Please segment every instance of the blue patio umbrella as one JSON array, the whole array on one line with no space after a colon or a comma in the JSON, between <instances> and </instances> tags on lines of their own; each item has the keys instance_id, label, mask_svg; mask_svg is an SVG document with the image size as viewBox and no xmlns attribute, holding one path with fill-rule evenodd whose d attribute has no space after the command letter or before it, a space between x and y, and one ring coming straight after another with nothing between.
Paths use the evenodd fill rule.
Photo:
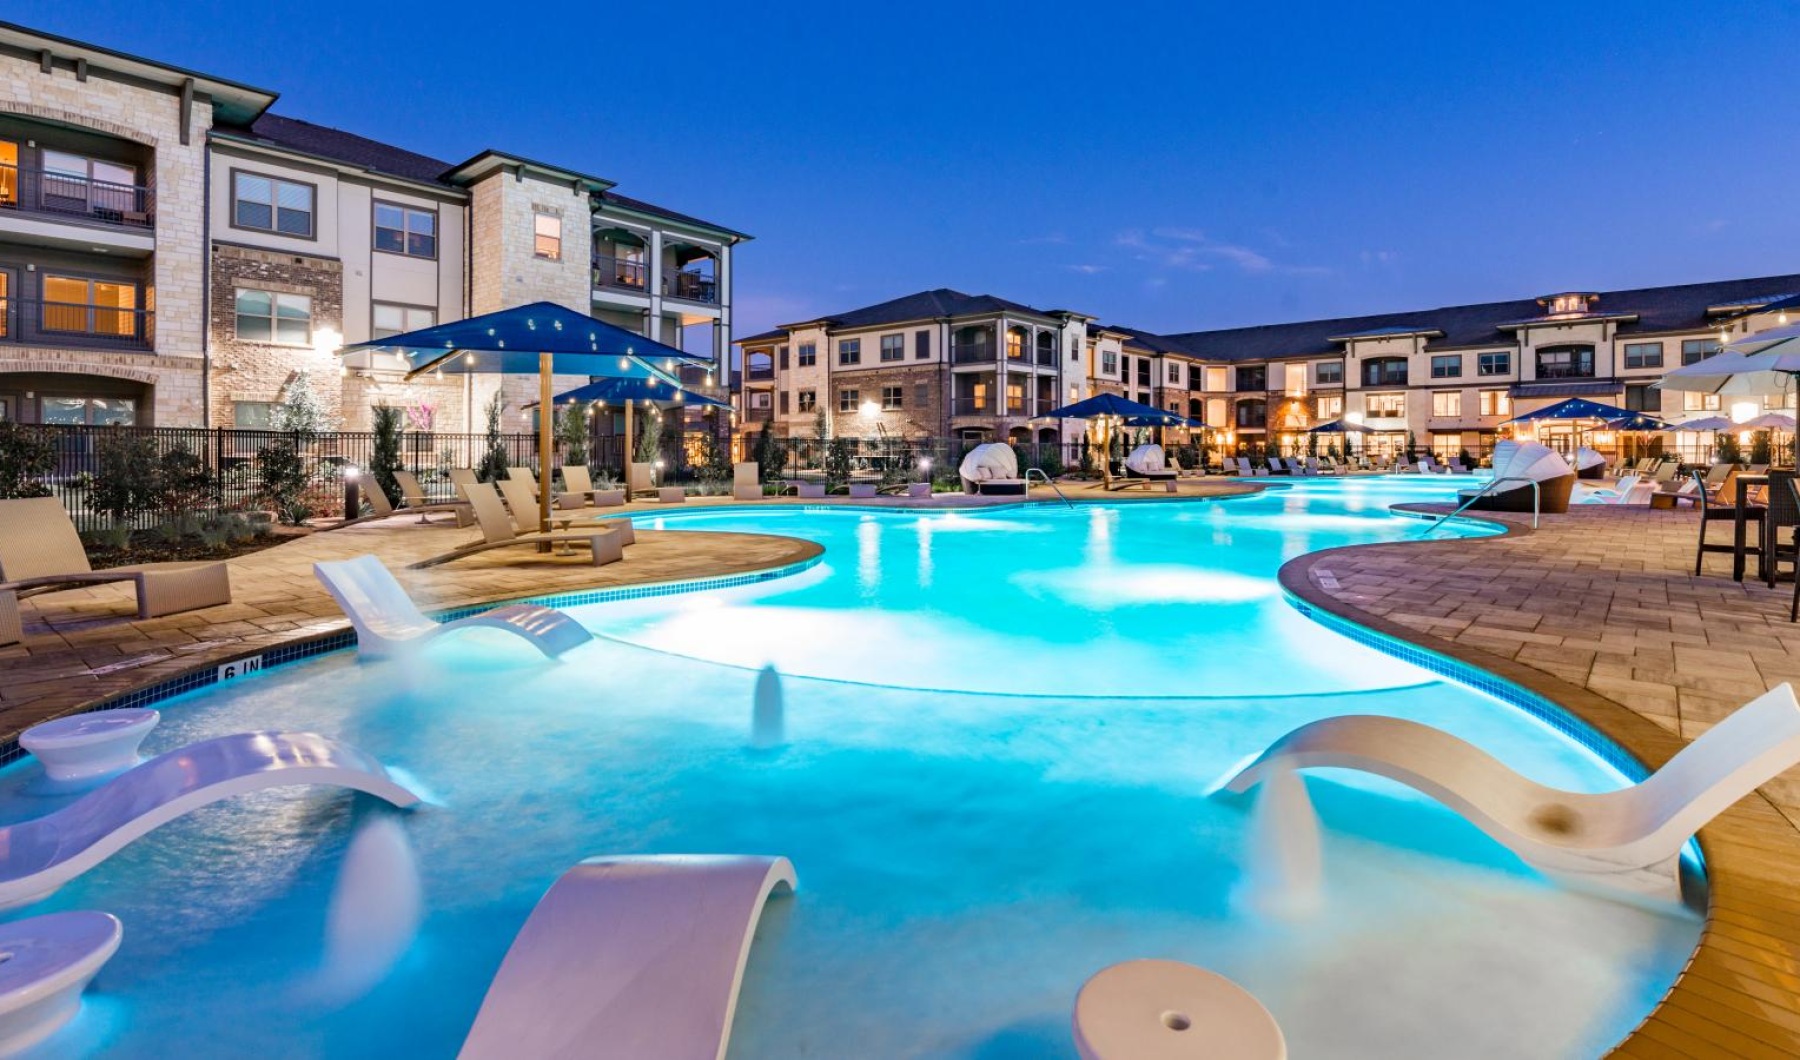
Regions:
<instances>
[{"instance_id":1,"label":"blue patio umbrella","mask_svg":"<svg viewBox=\"0 0 1800 1060\"><path fill-rule=\"evenodd\" d=\"M1639 415L1631 410L1612 405L1579 398L1570 398L1550 406L1519 415L1503 422L1507 424L1553 420L1595 420L1609 422Z\"/></svg>"},{"instance_id":2,"label":"blue patio umbrella","mask_svg":"<svg viewBox=\"0 0 1800 1060\"><path fill-rule=\"evenodd\" d=\"M607 403L648 402L709 407L728 407L727 403L698 392L655 378L640 379L604 378L554 396L554 404L559 405L598 402ZM537 403L531 403L525 407L536 407Z\"/></svg>"},{"instance_id":3,"label":"blue patio umbrella","mask_svg":"<svg viewBox=\"0 0 1800 1060\"><path fill-rule=\"evenodd\" d=\"M552 403L554 374L565 374L659 382L678 389L680 383L674 374L681 363L704 363L710 361L553 303L538 302L343 347L339 352L346 357L369 355L397 358L410 380L426 374L538 374L540 382L540 405ZM539 475L541 527L549 528L553 448L551 416L539 416ZM629 437L631 404L627 402L626 432Z\"/></svg>"},{"instance_id":4,"label":"blue patio umbrella","mask_svg":"<svg viewBox=\"0 0 1800 1060\"><path fill-rule=\"evenodd\" d=\"M1101 442L1103 483L1110 487L1110 459L1105 456L1109 448L1111 424L1115 419L1125 426L1137 427L1156 426L1182 426L1189 422L1187 417L1109 393L1102 393L1081 401L1040 414L1040 418L1066 419L1071 418L1097 421Z\"/></svg>"},{"instance_id":5,"label":"blue patio umbrella","mask_svg":"<svg viewBox=\"0 0 1800 1060\"><path fill-rule=\"evenodd\" d=\"M1321 434L1359 434L1376 433L1373 429L1360 424L1350 423L1340 419L1321 424L1309 429L1308 433Z\"/></svg>"},{"instance_id":6,"label":"blue patio umbrella","mask_svg":"<svg viewBox=\"0 0 1800 1060\"><path fill-rule=\"evenodd\" d=\"M1613 430L1625 432L1660 432L1670 429L1670 424L1646 413L1634 412L1618 419L1607 421L1608 426Z\"/></svg>"}]
</instances>

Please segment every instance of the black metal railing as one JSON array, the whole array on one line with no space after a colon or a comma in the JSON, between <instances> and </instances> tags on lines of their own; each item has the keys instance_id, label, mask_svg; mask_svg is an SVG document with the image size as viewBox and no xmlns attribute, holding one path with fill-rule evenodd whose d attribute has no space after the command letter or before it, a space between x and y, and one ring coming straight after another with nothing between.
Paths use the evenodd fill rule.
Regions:
<instances>
[{"instance_id":1,"label":"black metal railing","mask_svg":"<svg viewBox=\"0 0 1800 1060\"><path fill-rule=\"evenodd\" d=\"M1547 364L1541 363L1537 366L1536 379L1595 379L1594 365L1590 362L1573 364Z\"/></svg>"},{"instance_id":2,"label":"black metal railing","mask_svg":"<svg viewBox=\"0 0 1800 1060\"><path fill-rule=\"evenodd\" d=\"M772 380L775 376L775 368L771 365L753 365L746 370L744 377L752 381L765 380Z\"/></svg>"},{"instance_id":3,"label":"black metal railing","mask_svg":"<svg viewBox=\"0 0 1800 1060\"><path fill-rule=\"evenodd\" d=\"M146 186L118 183L44 169L37 166L0 165L0 209L119 227L150 229L154 227L154 190Z\"/></svg>"},{"instance_id":4,"label":"black metal railing","mask_svg":"<svg viewBox=\"0 0 1800 1060\"><path fill-rule=\"evenodd\" d=\"M682 271L664 278L665 294L686 300L711 304L717 304L718 300L717 282L714 278L690 271Z\"/></svg>"},{"instance_id":5,"label":"black metal railing","mask_svg":"<svg viewBox=\"0 0 1800 1060\"><path fill-rule=\"evenodd\" d=\"M1039 346L1037 350L1036 359L1037 365L1055 367L1059 362L1059 353L1056 349Z\"/></svg>"},{"instance_id":6,"label":"black metal railing","mask_svg":"<svg viewBox=\"0 0 1800 1060\"><path fill-rule=\"evenodd\" d=\"M951 359L953 364L988 363L995 361L995 345L990 342L978 342L976 343L953 343L951 349Z\"/></svg>"},{"instance_id":7,"label":"black metal railing","mask_svg":"<svg viewBox=\"0 0 1800 1060\"><path fill-rule=\"evenodd\" d=\"M745 410L743 414L746 422L755 423L765 423L773 420L773 409L769 407L752 407Z\"/></svg>"},{"instance_id":8,"label":"black metal railing","mask_svg":"<svg viewBox=\"0 0 1800 1060\"><path fill-rule=\"evenodd\" d=\"M0 342L117 349L150 350L154 345L153 312L146 310L80 303L0 298Z\"/></svg>"},{"instance_id":9,"label":"black metal railing","mask_svg":"<svg viewBox=\"0 0 1800 1060\"><path fill-rule=\"evenodd\" d=\"M615 287L643 291L647 285L647 266L642 262L594 253L592 260L593 284L597 287Z\"/></svg>"}]
</instances>

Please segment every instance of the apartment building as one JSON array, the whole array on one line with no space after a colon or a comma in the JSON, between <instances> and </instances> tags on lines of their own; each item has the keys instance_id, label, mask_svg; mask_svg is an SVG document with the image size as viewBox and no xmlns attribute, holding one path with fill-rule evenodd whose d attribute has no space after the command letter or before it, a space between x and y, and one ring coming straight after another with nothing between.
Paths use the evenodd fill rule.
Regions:
<instances>
[{"instance_id":1,"label":"apartment building","mask_svg":"<svg viewBox=\"0 0 1800 1060\"><path fill-rule=\"evenodd\" d=\"M1395 452L1410 442L1445 456L1488 451L1509 418L1572 397L1585 397L1677 421L1703 411L1723 411L1745 420L1762 409L1744 401L1722 408L1718 396L1663 391L1654 386L1668 369L1709 357L1733 338L1787 322L1788 310L1800 312L1800 274L1607 292L1562 292L1531 298L1410 312L1160 335L1061 310L1050 315L1006 302L1015 317L1056 322L1062 372L1053 392L1069 400L1107 391L1183 415L1203 427L1164 430L1165 444L1199 439L1234 450L1297 452L1307 446L1309 428L1340 419L1369 428L1358 445L1380 452ZM853 389L839 365L807 354L804 378L782 352L800 332L800 324L745 340L746 378L739 400L746 429L769 423L780 436L797 428L783 391L801 387L815 396ZM1036 441L1052 428L1029 417L1047 405L1009 399L1006 411L972 403L924 434ZM803 325L814 350L839 334L838 321L865 322L861 314L926 298L917 295ZM1535 430L1540 440L1573 447L1573 426L1548 424ZM1602 430L1582 439L1612 451L1619 441ZM1766 404L1793 406L1794 394L1767 400ZM1065 438L1081 427L1065 425Z\"/></svg>"},{"instance_id":2,"label":"apartment building","mask_svg":"<svg viewBox=\"0 0 1800 1060\"><path fill-rule=\"evenodd\" d=\"M272 112L275 92L0 22L0 418L24 422L259 427L303 375L336 425L366 430L374 403L401 405L418 428L479 430L479 411L496 389L504 391L506 429L528 429L536 382L522 377L408 380L377 357L340 365L339 346L532 301L550 300L672 345L710 350L721 364L730 348L731 258L744 233L617 193L613 181L492 149L454 163Z\"/></svg>"}]
</instances>

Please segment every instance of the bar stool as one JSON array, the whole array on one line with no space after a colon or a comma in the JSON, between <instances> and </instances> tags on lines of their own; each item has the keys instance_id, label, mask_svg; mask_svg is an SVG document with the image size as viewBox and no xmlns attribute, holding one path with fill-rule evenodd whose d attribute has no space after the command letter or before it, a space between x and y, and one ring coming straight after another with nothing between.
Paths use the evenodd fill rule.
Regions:
<instances>
[{"instance_id":1,"label":"bar stool","mask_svg":"<svg viewBox=\"0 0 1800 1060\"><path fill-rule=\"evenodd\" d=\"M1763 525L1761 567L1766 586L1775 588L1782 560L1786 560L1800 570L1800 503L1796 499L1793 487L1795 473L1790 470L1770 470L1766 498L1768 506ZM1795 531L1785 542L1780 538L1783 529ZM1800 583L1800 574L1795 579Z\"/></svg>"},{"instance_id":2,"label":"bar stool","mask_svg":"<svg viewBox=\"0 0 1800 1060\"><path fill-rule=\"evenodd\" d=\"M1692 472L1693 477L1700 485L1700 501L1701 517L1695 563L1695 576L1701 576L1705 554L1709 552L1731 554L1736 552L1734 544L1708 543L1707 528L1714 522L1736 523L1737 510L1732 502L1736 471L1727 476L1716 496L1706 492L1703 478L1699 472ZM1759 542L1761 538L1760 530L1766 509L1760 506L1749 506L1746 511L1746 519L1757 524ZM1760 564L1764 563L1762 550L1759 546L1754 548L1747 547L1746 551L1757 555Z\"/></svg>"}]
</instances>

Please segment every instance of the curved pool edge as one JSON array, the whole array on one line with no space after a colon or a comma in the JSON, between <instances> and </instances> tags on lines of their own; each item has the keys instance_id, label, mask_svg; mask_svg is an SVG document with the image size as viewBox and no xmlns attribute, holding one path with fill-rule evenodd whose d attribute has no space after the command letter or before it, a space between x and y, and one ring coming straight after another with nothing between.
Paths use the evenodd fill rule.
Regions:
<instances>
[{"instance_id":1,"label":"curved pool edge","mask_svg":"<svg viewBox=\"0 0 1800 1060\"><path fill-rule=\"evenodd\" d=\"M1800 958L1800 917L1784 909L1771 911L1760 895L1793 882L1792 868L1800 865L1800 831L1759 791L1739 801L1701 829L1696 838L1706 864L1707 896L1701 939L1668 990L1637 1025L1607 1053L1614 1057L1800 1055L1800 1001L1795 1000L1793 969ZM1460 673L1475 672L1517 687L1614 745L1642 772L1660 768L1687 742L1620 703L1531 666L1476 648L1415 630L1340 599L1318 582L1314 572L1328 574L1332 557L1363 548L1439 549L1530 536L1532 529L1503 520L1464 516L1499 528L1502 532L1478 537L1355 544L1306 553L1284 563L1276 575L1287 599L1306 614L1350 634L1359 629L1387 641L1370 643L1381 649L1403 644L1449 662ZM1394 505L1397 514L1419 517L1444 514L1425 505ZM1513 696L1502 700L1555 724ZM1773 1009L1785 1013L1778 1021L1762 1016Z\"/></svg>"}]
</instances>

